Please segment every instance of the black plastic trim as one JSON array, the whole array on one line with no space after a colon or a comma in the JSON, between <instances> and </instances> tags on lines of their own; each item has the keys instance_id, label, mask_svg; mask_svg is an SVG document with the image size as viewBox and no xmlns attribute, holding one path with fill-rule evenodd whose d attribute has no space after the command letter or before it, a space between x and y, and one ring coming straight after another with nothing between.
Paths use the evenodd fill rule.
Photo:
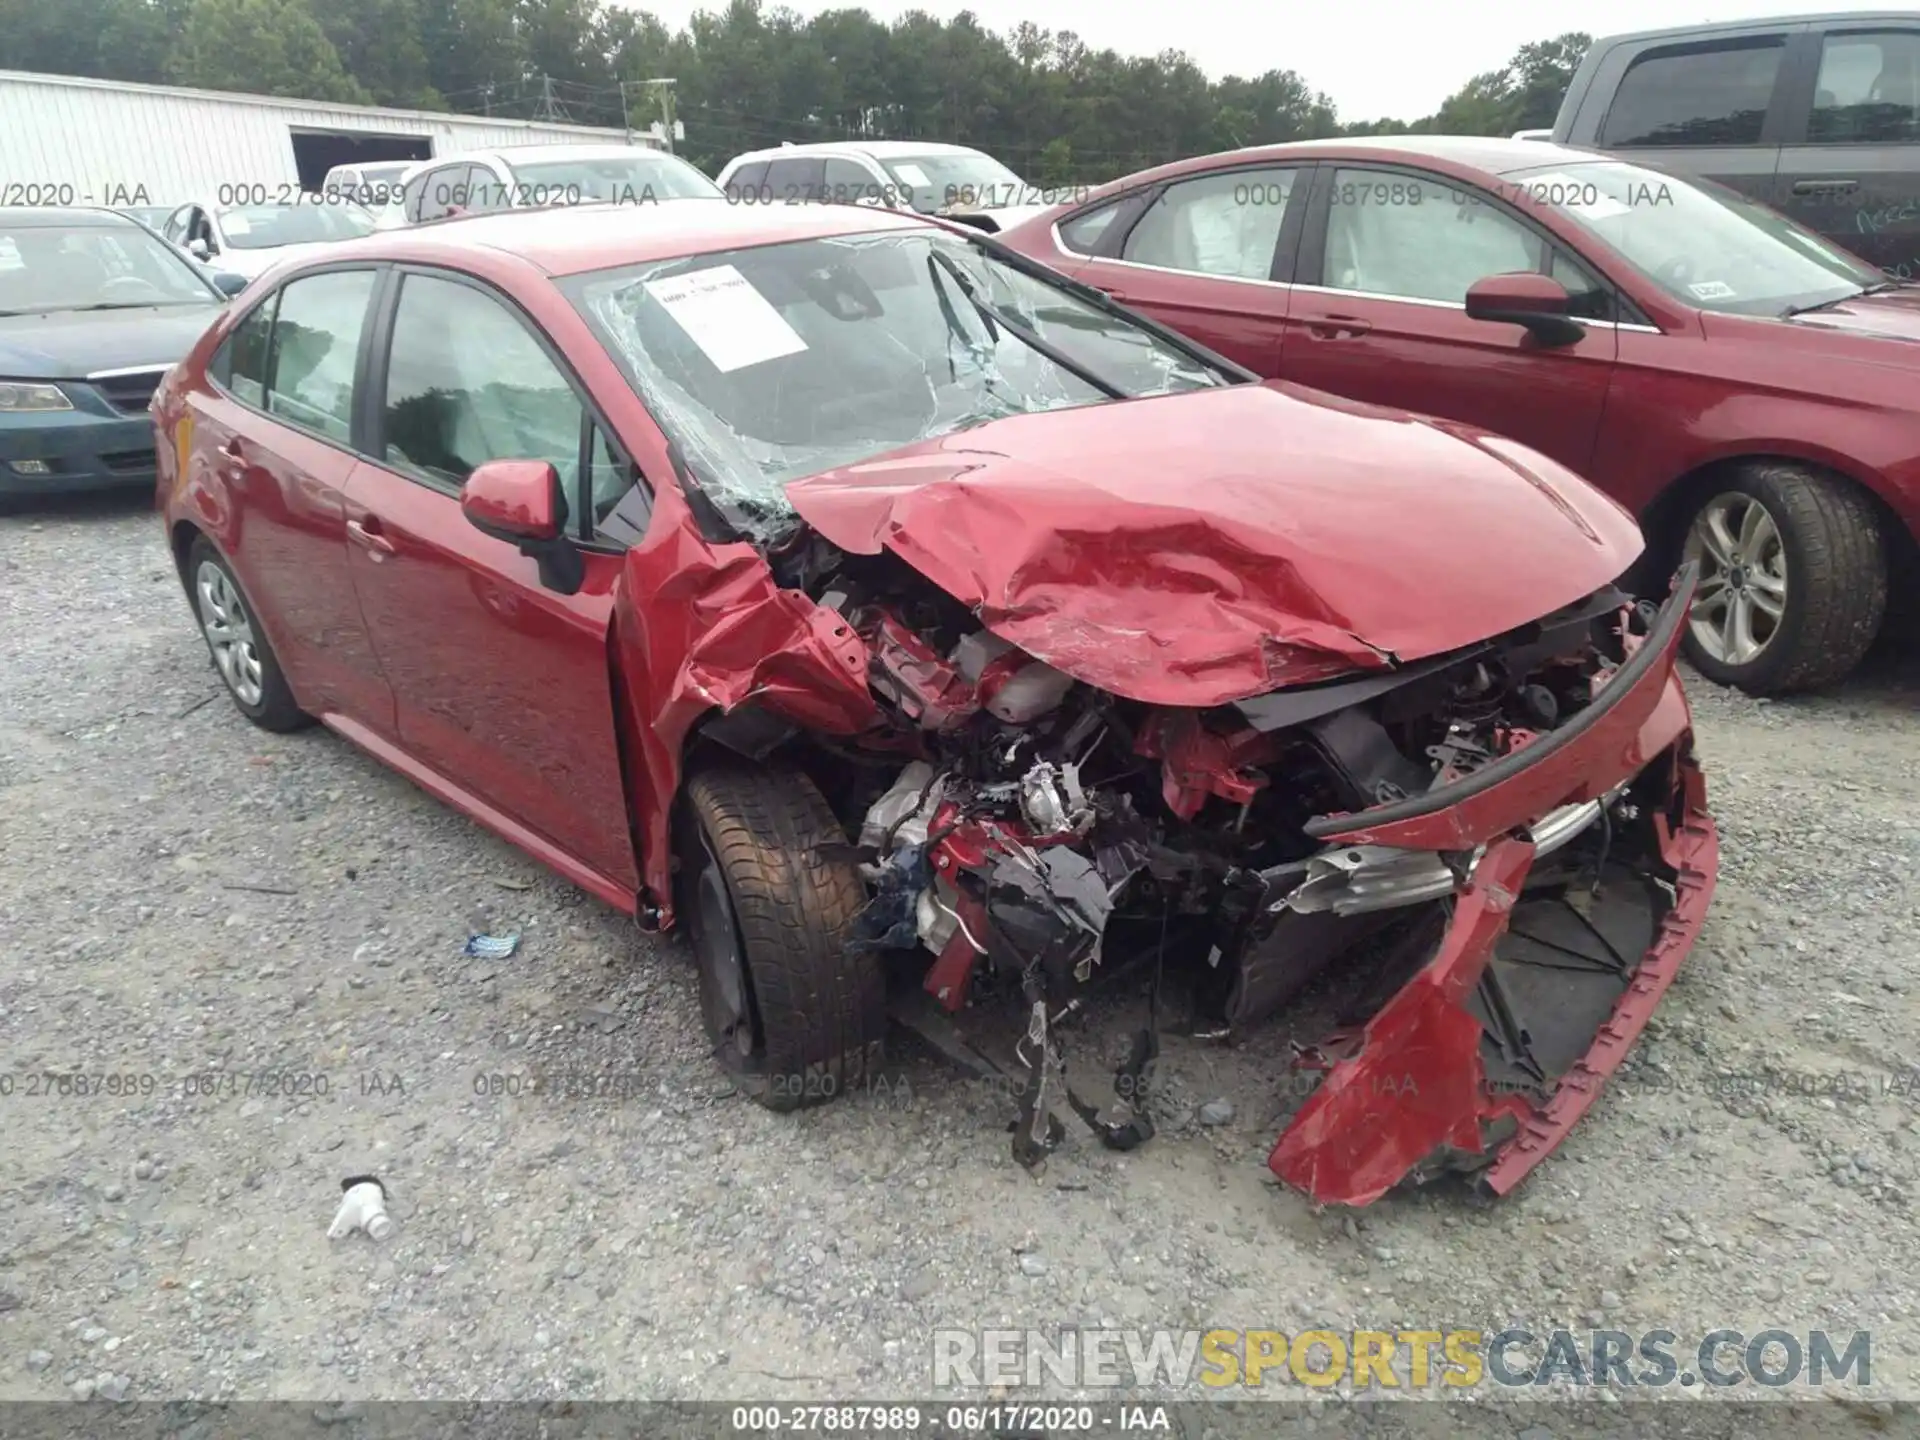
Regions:
<instances>
[{"instance_id":1,"label":"black plastic trim","mask_svg":"<svg viewBox=\"0 0 1920 1440\"><path fill-rule=\"evenodd\" d=\"M1689 561L1676 576L1673 591L1643 643L1618 670L1593 703L1552 734L1483 767L1453 783L1417 797L1347 814L1318 816L1302 825L1303 832L1313 839L1328 839L1365 829L1417 819L1448 809L1530 768L1569 746L1606 716L1664 654L1690 610L1698 578L1698 561Z\"/></svg>"}]
</instances>

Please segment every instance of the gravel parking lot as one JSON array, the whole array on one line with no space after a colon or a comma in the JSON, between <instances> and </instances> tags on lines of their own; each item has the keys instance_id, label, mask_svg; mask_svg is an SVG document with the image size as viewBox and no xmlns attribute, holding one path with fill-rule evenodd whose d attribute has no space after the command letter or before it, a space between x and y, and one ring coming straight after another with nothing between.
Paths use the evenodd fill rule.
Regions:
<instances>
[{"instance_id":1,"label":"gravel parking lot","mask_svg":"<svg viewBox=\"0 0 1920 1440\"><path fill-rule=\"evenodd\" d=\"M1920 662L1881 656L1836 695L1767 704L1695 683L1692 694L1726 854L1711 919L1629 1072L1517 1196L1485 1206L1454 1185L1391 1198L1359 1214L1323 1213L1267 1181L1263 1155L1292 1105L1282 1027L1235 1051L1170 1034L1160 1138L1125 1157L1079 1134L1035 1178L1012 1163L999 1102L908 1045L873 1089L795 1118L774 1117L734 1093L703 1052L691 963L322 730L275 738L249 727L219 691L151 514L136 500L0 518L0 1068L13 1082L0 1097L0 1398L828 1398L926 1395L934 1325L1411 1328L1456 1325L1873 1332L1873 1398L1920 1398L1920 1098L1905 1081L1920 1054ZM343 1177L369 1171L389 1185L400 1230L386 1244L325 1238ZM624 1096L520 1095L527 1076L567 1071L613 1075ZM527 939L498 963L461 953L480 907ZM1123 997L1096 1023L1117 1039L1134 1013ZM50 1072L89 1076L80 1094L33 1078Z\"/></svg>"}]
</instances>

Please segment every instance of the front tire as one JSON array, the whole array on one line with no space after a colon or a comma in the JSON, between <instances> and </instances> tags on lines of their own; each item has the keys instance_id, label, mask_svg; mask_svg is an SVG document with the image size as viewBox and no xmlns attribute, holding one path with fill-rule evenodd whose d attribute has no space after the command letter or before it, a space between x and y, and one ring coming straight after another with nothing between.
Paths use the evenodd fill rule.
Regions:
<instances>
[{"instance_id":1,"label":"front tire","mask_svg":"<svg viewBox=\"0 0 1920 1440\"><path fill-rule=\"evenodd\" d=\"M867 898L853 860L836 855L847 839L826 801L808 777L789 771L728 767L699 771L688 782L680 839L682 906L698 966L702 1016L717 1059L739 1087L769 1110L789 1111L824 1102L860 1084L879 1063L886 1026L885 977L878 955L849 953L844 940Z\"/></svg>"},{"instance_id":2,"label":"front tire","mask_svg":"<svg viewBox=\"0 0 1920 1440\"><path fill-rule=\"evenodd\" d=\"M190 597L213 663L237 709L257 726L278 734L310 727L315 720L297 705L269 642L235 574L219 553L203 535L190 548L186 567Z\"/></svg>"},{"instance_id":3,"label":"front tire","mask_svg":"<svg viewBox=\"0 0 1920 1440\"><path fill-rule=\"evenodd\" d=\"M1849 483L1790 463L1751 464L1710 492L1689 521L1682 558L1700 563L1700 582L1683 644L1688 659L1705 677L1758 696L1782 695L1832 684L1852 671L1877 637L1886 609L1888 582L1886 556L1879 518L1869 498Z\"/></svg>"}]
</instances>

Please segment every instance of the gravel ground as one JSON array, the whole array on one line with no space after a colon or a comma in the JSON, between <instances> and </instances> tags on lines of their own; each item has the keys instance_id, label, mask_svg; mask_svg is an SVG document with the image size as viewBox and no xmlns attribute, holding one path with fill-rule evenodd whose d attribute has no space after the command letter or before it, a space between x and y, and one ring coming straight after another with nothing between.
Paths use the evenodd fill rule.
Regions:
<instances>
[{"instance_id":1,"label":"gravel ground","mask_svg":"<svg viewBox=\"0 0 1920 1440\"><path fill-rule=\"evenodd\" d=\"M691 963L323 731L274 738L247 725L220 694L151 516L138 503L78 505L0 522L0 1070L16 1078L0 1102L0 1398L795 1398L925 1396L935 1325L1257 1327L1575 1326L1873 1331L1873 1397L1917 1397L1920 1111L1899 1078L1920 1051L1914 992L1920 911L1920 664L1887 656L1835 695L1767 704L1695 683L1692 693L1726 855L1709 926L1624 1078L1518 1195L1484 1206L1453 1185L1389 1199L1356 1216L1322 1213L1269 1182L1262 1162L1289 1095L1280 1027L1236 1051L1170 1035L1163 1135L1125 1158L1078 1136L1034 1178L1011 1162L1000 1103L907 1045L872 1090L798 1117L773 1117L734 1093L703 1053ZM386 1243L325 1238L343 1176L380 1174L401 1223ZM604 1099L490 1092L561 1070L610 1072L629 1093ZM468 960L461 949L477 906L527 938L510 960ZM46 1071L125 1076L118 1094L28 1094L29 1077ZM1730 1093L1715 1077L1769 1067L1789 1078L1768 1093ZM1109 1039L1130 1019L1126 999L1098 1018Z\"/></svg>"}]
</instances>

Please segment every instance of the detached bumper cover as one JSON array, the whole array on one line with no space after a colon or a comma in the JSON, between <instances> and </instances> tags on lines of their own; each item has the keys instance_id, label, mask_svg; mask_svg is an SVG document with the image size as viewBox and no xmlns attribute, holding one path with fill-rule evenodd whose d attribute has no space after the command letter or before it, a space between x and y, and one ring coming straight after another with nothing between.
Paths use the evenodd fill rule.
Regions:
<instances>
[{"instance_id":1,"label":"detached bumper cover","mask_svg":"<svg viewBox=\"0 0 1920 1440\"><path fill-rule=\"evenodd\" d=\"M1420 969L1350 1040L1273 1149L1268 1164L1280 1178L1320 1203L1367 1205L1407 1177L1445 1169L1473 1169L1494 1193L1507 1193L1565 1137L1624 1058L1700 931L1717 875L1718 847L1674 661L1693 586L1687 574L1639 647L1603 690L1578 730L1528 747L1497 775L1461 782L1457 804L1442 795L1326 821L1324 833L1365 844L1479 851L1436 946ZM1547 819L1560 807L1606 796L1644 771L1667 782L1650 818L1662 883L1622 871L1606 871L1604 900L1525 892L1546 825L1528 826L1521 814Z\"/></svg>"}]
</instances>

